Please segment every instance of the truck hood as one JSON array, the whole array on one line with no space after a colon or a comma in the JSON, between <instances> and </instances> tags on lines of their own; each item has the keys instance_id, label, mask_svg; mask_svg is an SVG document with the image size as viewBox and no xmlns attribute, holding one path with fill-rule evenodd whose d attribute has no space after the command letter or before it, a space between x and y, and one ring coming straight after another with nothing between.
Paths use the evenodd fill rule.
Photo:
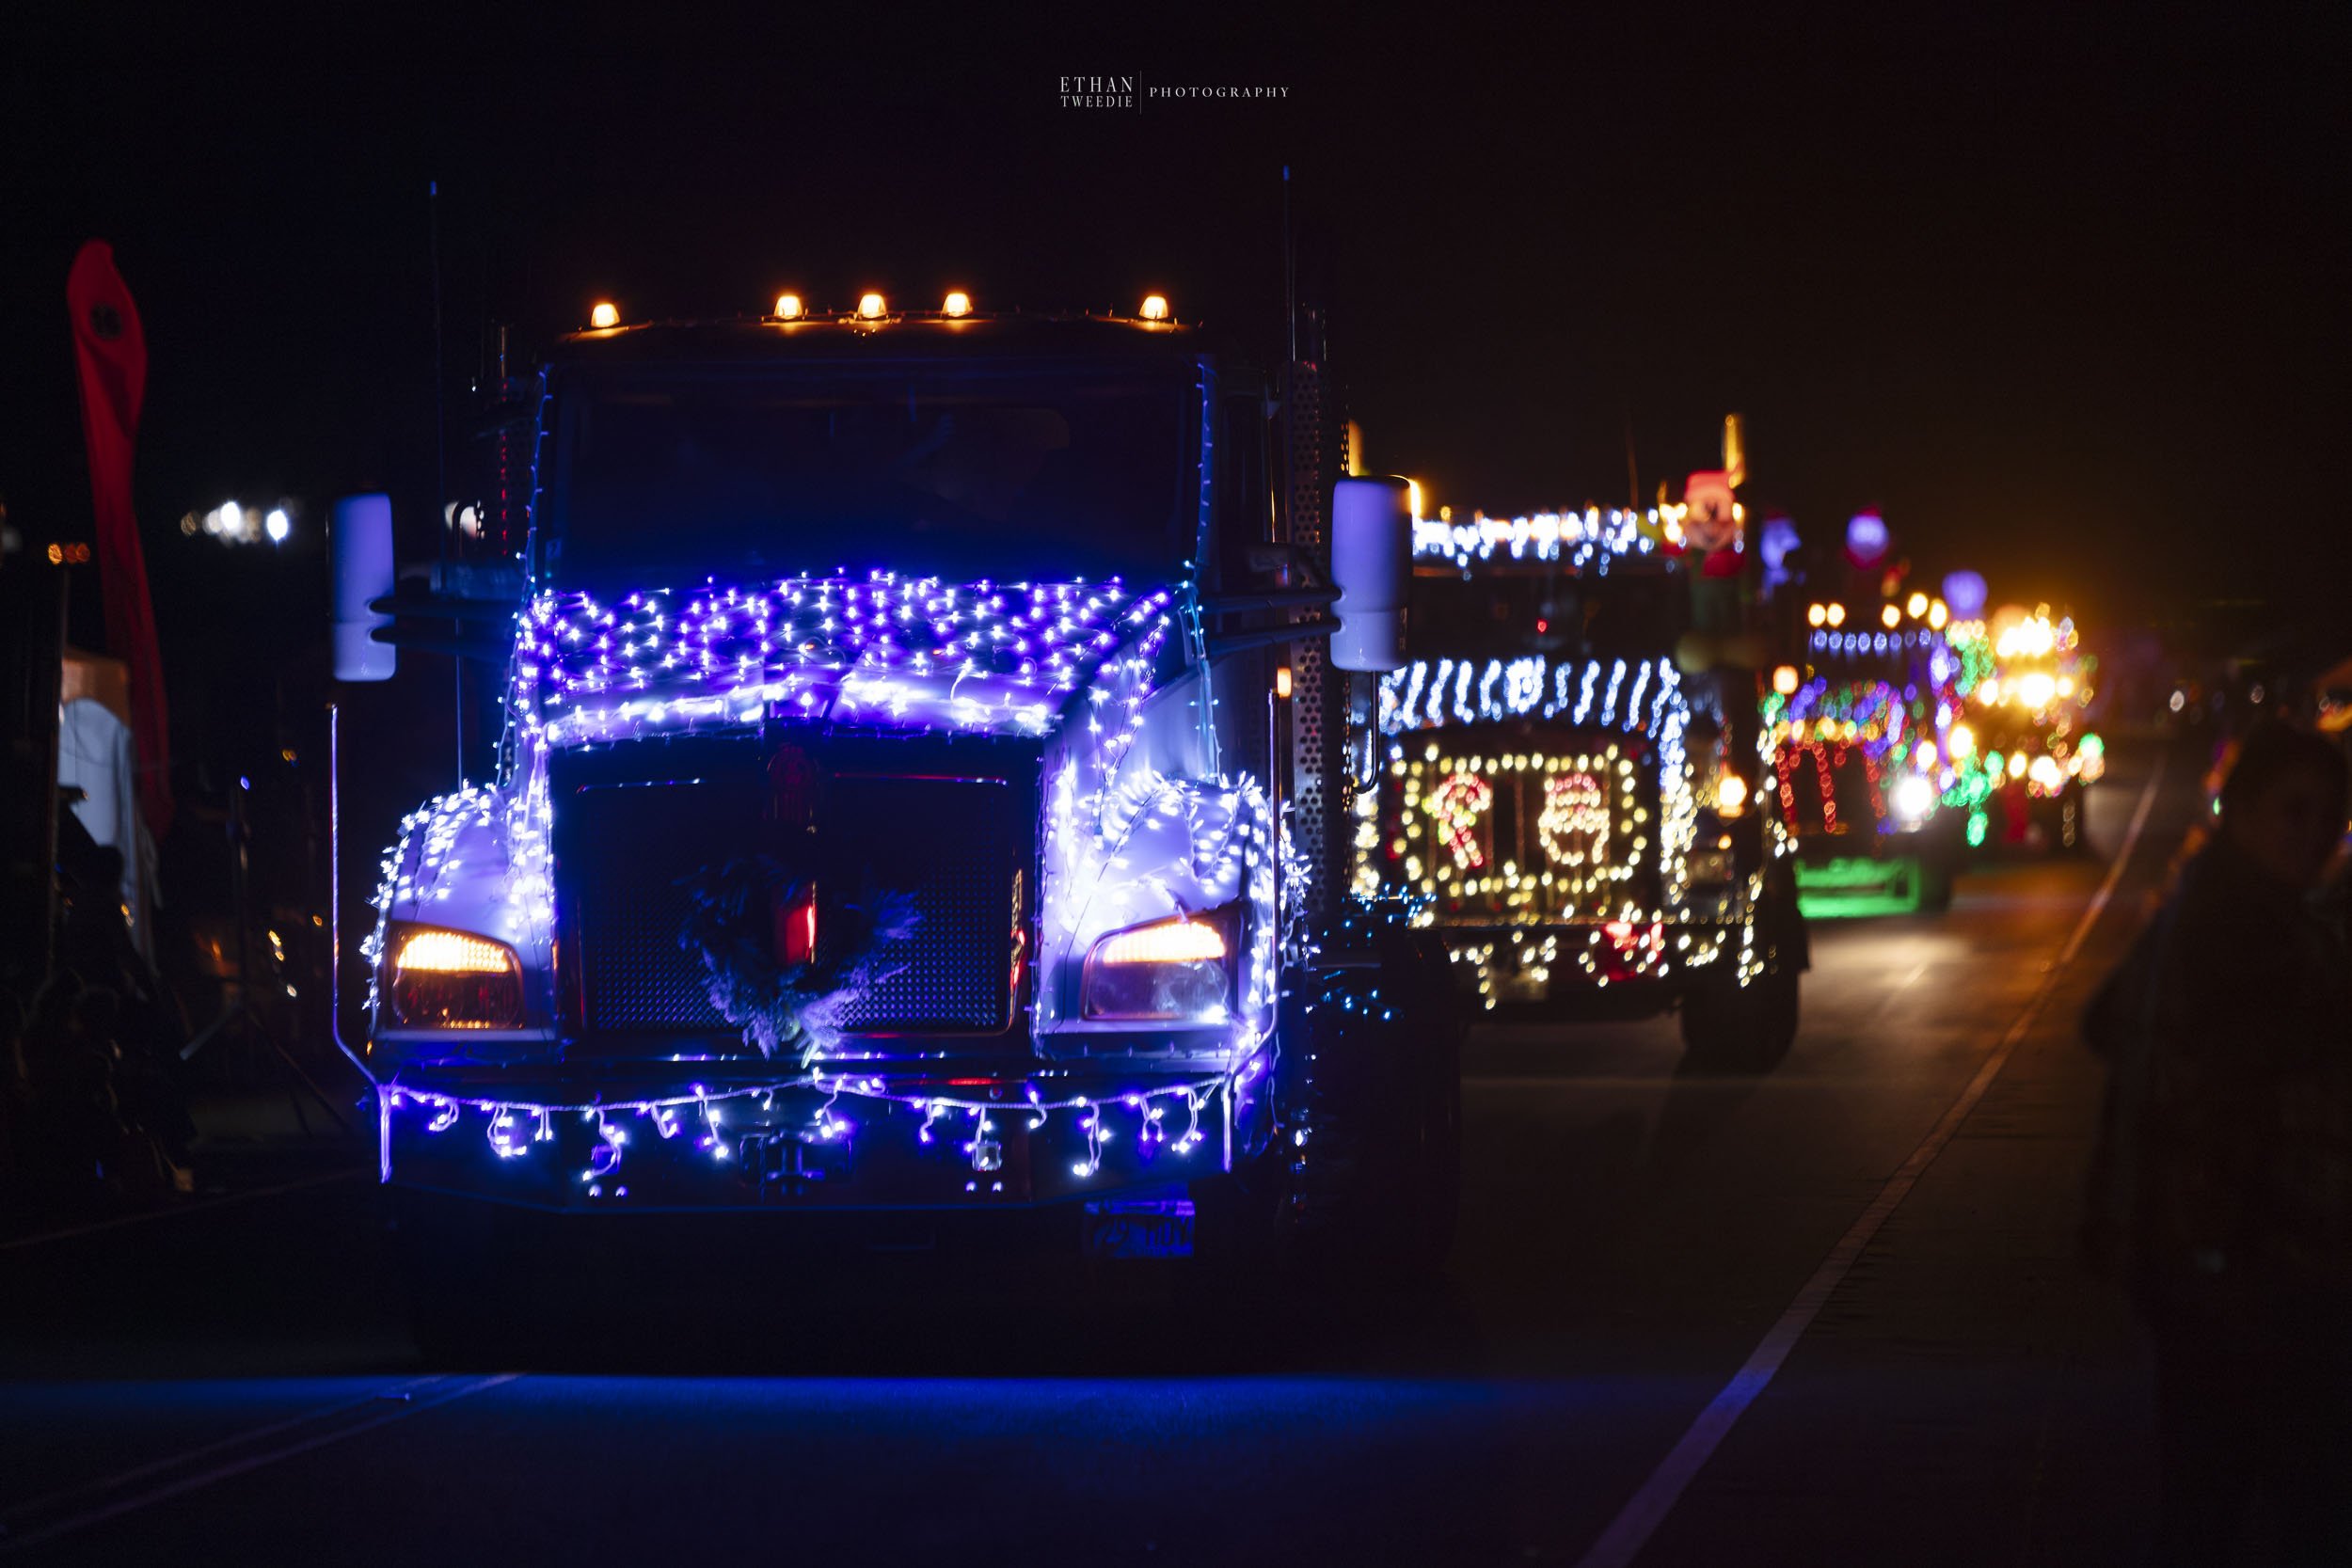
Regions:
<instances>
[{"instance_id":1,"label":"truck hood","mask_svg":"<svg viewBox=\"0 0 2352 1568\"><path fill-rule=\"evenodd\" d=\"M514 674L517 712L550 746L570 747L668 731L753 725L773 717L866 728L1041 736L1054 732L1072 710L1147 681L1171 624L1172 589L1132 590L1118 580L965 584L877 573L869 578L792 578L749 585L645 590L607 602L582 591L543 593L521 615Z\"/></svg>"},{"instance_id":2,"label":"truck hood","mask_svg":"<svg viewBox=\"0 0 2352 1568\"><path fill-rule=\"evenodd\" d=\"M1520 720L1543 720L1575 727L1661 735L1688 709L1677 669L1670 659L1554 658L1532 655L1509 658L1418 660L1380 678L1378 721L1382 735L1394 738L1415 732Z\"/></svg>"}]
</instances>

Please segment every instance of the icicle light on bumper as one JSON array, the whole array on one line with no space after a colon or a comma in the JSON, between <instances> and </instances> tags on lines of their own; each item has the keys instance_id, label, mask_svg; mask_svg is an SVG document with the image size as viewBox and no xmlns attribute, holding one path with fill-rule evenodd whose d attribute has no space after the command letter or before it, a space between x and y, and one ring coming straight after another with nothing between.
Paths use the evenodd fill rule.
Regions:
<instances>
[{"instance_id":1,"label":"icicle light on bumper","mask_svg":"<svg viewBox=\"0 0 2352 1568\"><path fill-rule=\"evenodd\" d=\"M507 945L470 934L435 927L393 925L385 950L390 955L389 997L393 1017L401 1025L430 1028L515 1028L523 1025L524 1012L520 968L515 952Z\"/></svg>"}]
</instances>

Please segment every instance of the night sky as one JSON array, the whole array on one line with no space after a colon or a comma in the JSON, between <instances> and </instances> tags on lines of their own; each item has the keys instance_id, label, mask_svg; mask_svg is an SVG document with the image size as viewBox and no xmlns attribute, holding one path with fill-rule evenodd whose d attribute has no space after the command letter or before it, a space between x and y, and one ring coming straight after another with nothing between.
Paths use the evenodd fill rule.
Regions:
<instances>
[{"instance_id":1,"label":"night sky","mask_svg":"<svg viewBox=\"0 0 2352 1568\"><path fill-rule=\"evenodd\" d=\"M426 183L438 180L452 412L485 362L491 320L539 344L609 293L631 315L757 313L782 286L835 308L867 286L923 302L961 285L986 306L1129 308L1149 288L1256 347L1279 322L1281 166L1336 282L1333 356L1375 467L1420 476L1440 500L1495 511L1626 498L1629 426L1644 491L1710 461L1722 413L1747 415L1755 503L1786 506L1812 537L1875 505L1927 570L1979 565L2002 597L2068 601L2109 621L2150 619L2206 595L2258 593L2325 610L2352 570L2338 464L2345 423L2349 34L2340 6L2188 16L1772 19L1770 8L1620 22L1591 7L1547 29L1429 34L1286 22L1211 40L1183 12L1126 38L1072 25L1007 32L964 10L897 40L859 34L858 11L762 8L755 21L664 8L430 25L385 15L359 35L318 9L247 24L215 7L167 21L99 9L18 8L0 55L7 230L0 490L33 540L87 533L63 280L76 244L104 236L143 309L152 360L138 485L165 599L207 577L176 521L228 499L302 501L310 528L340 491L387 485L421 517L433 468ZM1061 77L1287 88L1273 102L1147 100L1136 112L1062 109Z\"/></svg>"}]
</instances>

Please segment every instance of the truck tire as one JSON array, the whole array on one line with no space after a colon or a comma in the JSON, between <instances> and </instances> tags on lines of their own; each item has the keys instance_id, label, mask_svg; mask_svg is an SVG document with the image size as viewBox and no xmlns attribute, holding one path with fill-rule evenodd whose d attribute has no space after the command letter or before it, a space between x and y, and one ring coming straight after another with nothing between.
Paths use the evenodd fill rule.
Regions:
<instances>
[{"instance_id":1,"label":"truck tire","mask_svg":"<svg viewBox=\"0 0 2352 1568\"><path fill-rule=\"evenodd\" d=\"M1425 1280L1440 1268L1453 1242L1458 1213L1461 1138L1460 1045L1466 1025L1441 949L1416 933L1381 933L1379 966L1299 974L1288 988L1276 1069L1277 1129L1273 1143L1256 1161L1195 1186L1196 1256L1211 1269L1270 1265L1318 1278L1373 1275L1391 1282Z\"/></svg>"},{"instance_id":2,"label":"truck tire","mask_svg":"<svg viewBox=\"0 0 2352 1568\"><path fill-rule=\"evenodd\" d=\"M1383 1031L1391 1037L1355 1053L1341 1082L1319 1097L1308 1144L1291 1146L1296 1178L1296 1252L1301 1261L1319 1274L1420 1281L1438 1272L1451 1249L1458 1216L1461 1140L1458 1029L1441 1022ZM1342 1039L1337 1048L1343 1056L1359 1041Z\"/></svg>"},{"instance_id":3,"label":"truck tire","mask_svg":"<svg viewBox=\"0 0 2352 1568\"><path fill-rule=\"evenodd\" d=\"M1918 871L1919 886L1918 909L1924 913L1942 913L1949 909L1954 893L1954 872L1950 862L1937 853L1921 855Z\"/></svg>"},{"instance_id":4,"label":"truck tire","mask_svg":"<svg viewBox=\"0 0 2352 1568\"><path fill-rule=\"evenodd\" d=\"M428 1365L450 1370L503 1370L514 1364L524 1345L525 1301L532 1275L531 1239L517 1217L489 1204L396 1188L392 1190L392 1254L413 1341Z\"/></svg>"},{"instance_id":5,"label":"truck tire","mask_svg":"<svg viewBox=\"0 0 2352 1568\"><path fill-rule=\"evenodd\" d=\"M1705 985L1687 993L1681 1005L1681 1030L1688 1056L1695 1065L1717 1071L1767 1072L1785 1057L1796 1036L1800 1007L1800 976L1794 969L1776 969L1756 978L1748 986Z\"/></svg>"},{"instance_id":6,"label":"truck tire","mask_svg":"<svg viewBox=\"0 0 2352 1568\"><path fill-rule=\"evenodd\" d=\"M1801 974L1809 965L1809 934L1797 901L1792 875L1783 872L1772 877L1756 912L1758 940L1765 945L1766 970L1744 987L1714 978L1684 993L1681 1004L1681 1029L1689 1061L1704 1069L1722 1072L1764 1072L1780 1063L1793 1043L1801 1017ZM1928 860L1919 862L1924 876Z\"/></svg>"}]
</instances>

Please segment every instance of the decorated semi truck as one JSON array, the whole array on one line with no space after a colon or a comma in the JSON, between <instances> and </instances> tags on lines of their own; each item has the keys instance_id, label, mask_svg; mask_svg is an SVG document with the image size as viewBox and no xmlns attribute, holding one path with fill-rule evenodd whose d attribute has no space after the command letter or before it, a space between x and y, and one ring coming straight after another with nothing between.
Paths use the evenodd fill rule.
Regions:
<instances>
[{"instance_id":1,"label":"decorated semi truck","mask_svg":"<svg viewBox=\"0 0 2352 1568\"><path fill-rule=\"evenodd\" d=\"M1685 507L1638 514L1592 510L1512 518L1422 519L1415 528L1411 661L1381 678L1371 734L1378 786L1355 797L1356 887L1362 895L1410 899L1416 923L1442 938L1463 984L1487 1007L1523 1004L1574 1018L1677 1009L1693 1055L1757 1066L1776 1058L1793 1037L1807 949L1790 872L1792 845L1770 792L1759 788L1758 674L1736 626L1742 563L1735 538L1703 549L1688 537Z\"/></svg>"},{"instance_id":2,"label":"decorated semi truck","mask_svg":"<svg viewBox=\"0 0 2352 1568\"><path fill-rule=\"evenodd\" d=\"M1946 800L1966 814L1968 844L2038 847L2065 854L2086 847L2085 790L2105 775L2105 742L2089 722L2097 659L2083 649L2072 616L2053 617L2046 604L2029 612L2015 605L1953 624L1952 636L1971 740Z\"/></svg>"},{"instance_id":3,"label":"decorated semi truck","mask_svg":"<svg viewBox=\"0 0 2352 1568\"><path fill-rule=\"evenodd\" d=\"M1374 767L1378 673L1400 665L1410 520L1402 482L1347 479L1310 311L1296 361L1268 375L1207 343L1154 298L1134 316L988 316L956 294L940 310L902 311L869 294L855 309L697 324L606 322L560 341L540 376L528 540L514 562L370 601L374 643L427 641L494 658L506 687L497 774L417 809L384 859L358 1061L375 1083L381 1176L397 1196L422 1328L465 1330L484 1214L882 1210L945 1216L1020 1212L1096 1251L1310 1253L1426 1265L1444 1249L1454 1200L1460 1022L1441 950L1391 905L1352 895L1344 861L1355 790ZM338 561L377 559L356 521ZM1756 962L1726 938L1720 971Z\"/></svg>"},{"instance_id":4,"label":"decorated semi truck","mask_svg":"<svg viewBox=\"0 0 2352 1568\"><path fill-rule=\"evenodd\" d=\"M1949 611L1944 601L1915 592L1902 598L1852 606L1838 601L1807 605L1798 663L1778 666L1765 703L1765 729L1773 772L1770 783L1796 841L1798 884L1812 916L1870 914L1948 906L1955 868L1964 855L1965 778L1974 748L1960 685L1962 662L1947 637Z\"/></svg>"}]
</instances>

